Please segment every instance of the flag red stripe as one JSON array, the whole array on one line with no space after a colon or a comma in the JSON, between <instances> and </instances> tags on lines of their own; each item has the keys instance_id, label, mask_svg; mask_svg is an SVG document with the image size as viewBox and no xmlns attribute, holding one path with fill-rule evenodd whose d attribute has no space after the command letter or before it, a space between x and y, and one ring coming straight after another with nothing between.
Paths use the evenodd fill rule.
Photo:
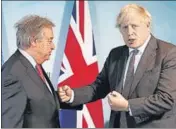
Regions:
<instances>
[{"instance_id":1,"label":"flag red stripe","mask_svg":"<svg viewBox=\"0 0 176 129\"><path fill-rule=\"evenodd\" d=\"M84 1L80 0L79 3L79 23L80 27L79 25L80 29L80 32L82 36L83 42L84 40L84 18L85 20L84 15Z\"/></svg>"},{"instance_id":2,"label":"flag red stripe","mask_svg":"<svg viewBox=\"0 0 176 129\"><path fill-rule=\"evenodd\" d=\"M98 66L97 62L87 65L84 58L90 58L88 57L84 57L83 54L81 47L78 40L77 39L74 32L71 27L72 26L69 26L68 35L67 33L67 38L66 42L65 51L64 50L67 59L68 59L73 75L67 78L57 85L59 86L68 85L72 88L76 88L88 85L94 82L98 74ZM98 101L87 104L86 105L88 109L90 115L96 128L100 128L104 127L104 122L103 113L102 102L103 101L99 100ZM81 1L75 1L79 3L78 5L79 9L79 26L80 30L79 30L82 36L83 41L84 43L84 35L87 33L84 33L84 22L86 15L84 14L85 10L84 11L85 8L84 1L80 0ZM83 128L87 128L89 123L85 118L88 116L83 116L83 121L82 126ZM69 71L67 71L65 75L68 74ZM92 53L91 51L90 54Z\"/></svg>"}]
</instances>

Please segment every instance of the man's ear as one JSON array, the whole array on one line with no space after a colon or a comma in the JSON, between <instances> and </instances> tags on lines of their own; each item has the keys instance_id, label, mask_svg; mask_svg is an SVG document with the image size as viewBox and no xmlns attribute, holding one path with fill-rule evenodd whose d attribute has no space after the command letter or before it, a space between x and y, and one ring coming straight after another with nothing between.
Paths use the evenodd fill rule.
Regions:
<instances>
[{"instance_id":1,"label":"man's ear","mask_svg":"<svg viewBox=\"0 0 176 129\"><path fill-rule=\"evenodd\" d=\"M37 40L34 40L32 37L30 40L31 47L36 47L37 43L36 45L37 41L36 43Z\"/></svg>"},{"instance_id":2,"label":"man's ear","mask_svg":"<svg viewBox=\"0 0 176 129\"><path fill-rule=\"evenodd\" d=\"M36 47L36 42L31 42L31 47Z\"/></svg>"}]
</instances>

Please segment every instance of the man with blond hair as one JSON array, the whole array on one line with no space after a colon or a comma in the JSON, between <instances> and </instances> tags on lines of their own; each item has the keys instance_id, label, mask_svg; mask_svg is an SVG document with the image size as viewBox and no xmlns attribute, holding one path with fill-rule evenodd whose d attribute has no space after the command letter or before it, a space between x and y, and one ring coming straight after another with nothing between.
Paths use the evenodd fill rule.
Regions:
<instances>
[{"instance_id":1,"label":"man with blond hair","mask_svg":"<svg viewBox=\"0 0 176 129\"><path fill-rule=\"evenodd\" d=\"M117 25L124 39L125 45L112 49L106 61L102 70L93 84L85 87L72 90L69 86L64 86L59 89L59 94L62 102L69 102L75 105L95 101L108 95L108 101L111 108L111 114L109 123L109 127L119 128L143 128L147 127L154 128L160 127L165 128L176 127L176 55L176 46L156 38L151 34L151 23L152 19L150 14L147 10L140 6L135 4L129 4L122 8L117 18Z\"/></svg>"},{"instance_id":2,"label":"man with blond hair","mask_svg":"<svg viewBox=\"0 0 176 129\"><path fill-rule=\"evenodd\" d=\"M52 28L55 26L49 19L35 15L28 15L23 18L14 25L17 30L16 35L16 41L18 49L16 51L4 64L1 69L2 75L1 85L2 93L2 111L1 109L2 127L5 128L41 128L53 128L60 127L59 123L58 110L60 107L67 108L72 108L67 104L61 104L55 91L46 73L42 67L43 63L50 58L51 52L54 50L55 46L53 42L54 37ZM80 107L72 107L77 109Z\"/></svg>"}]
</instances>

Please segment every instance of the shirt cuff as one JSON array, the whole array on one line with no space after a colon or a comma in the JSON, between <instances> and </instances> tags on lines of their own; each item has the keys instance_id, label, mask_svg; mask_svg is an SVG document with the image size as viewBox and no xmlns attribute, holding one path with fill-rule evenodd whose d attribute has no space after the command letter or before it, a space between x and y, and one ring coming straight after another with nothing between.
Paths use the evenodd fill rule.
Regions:
<instances>
[{"instance_id":1,"label":"shirt cuff","mask_svg":"<svg viewBox=\"0 0 176 129\"><path fill-rule=\"evenodd\" d=\"M66 103L72 103L74 100L74 91L72 89L72 94L71 99Z\"/></svg>"},{"instance_id":2,"label":"shirt cuff","mask_svg":"<svg viewBox=\"0 0 176 129\"><path fill-rule=\"evenodd\" d=\"M132 112L129 104L128 108L129 114L130 116L134 116L132 114Z\"/></svg>"}]
</instances>

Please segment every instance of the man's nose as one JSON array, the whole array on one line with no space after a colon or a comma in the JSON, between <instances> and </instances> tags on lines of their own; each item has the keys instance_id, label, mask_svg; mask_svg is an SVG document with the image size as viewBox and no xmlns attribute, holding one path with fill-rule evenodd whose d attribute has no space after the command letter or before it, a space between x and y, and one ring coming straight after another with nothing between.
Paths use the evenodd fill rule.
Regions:
<instances>
[{"instance_id":1,"label":"man's nose","mask_svg":"<svg viewBox=\"0 0 176 129\"><path fill-rule=\"evenodd\" d=\"M52 41L51 48L53 51L55 49L55 45Z\"/></svg>"},{"instance_id":2,"label":"man's nose","mask_svg":"<svg viewBox=\"0 0 176 129\"><path fill-rule=\"evenodd\" d=\"M128 26L128 36L131 36L134 32L133 28L130 26Z\"/></svg>"}]
</instances>

